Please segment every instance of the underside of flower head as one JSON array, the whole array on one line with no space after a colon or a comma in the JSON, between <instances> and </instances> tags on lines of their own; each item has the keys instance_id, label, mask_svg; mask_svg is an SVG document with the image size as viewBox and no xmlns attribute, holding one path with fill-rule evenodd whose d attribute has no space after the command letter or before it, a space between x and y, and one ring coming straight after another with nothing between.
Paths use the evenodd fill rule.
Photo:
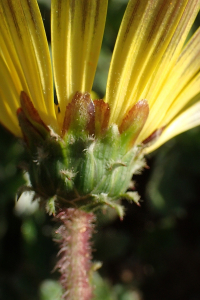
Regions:
<instances>
[{"instance_id":1,"label":"underside of flower head","mask_svg":"<svg viewBox=\"0 0 200 300\"><path fill-rule=\"evenodd\" d=\"M138 102L123 120L121 126L113 125L109 126L110 111L108 105L102 100L98 100L92 101L89 93L76 93L70 104L68 104L62 130L62 136L56 135L46 125L42 120L26 93L22 92L20 97L21 103L21 107L17 113L19 122L28 150L30 158L29 163L28 170L32 187L36 194L35 196L44 204L48 203L48 211L52 211L49 207L53 203L47 199L54 199L53 202L58 209L62 207L81 207L89 211L105 205L111 206L117 210L122 219L123 214L123 210L121 206L113 202L122 196L137 202L138 198L136 192L125 194L130 182L133 173L140 170L145 163L142 158L141 147L134 146L134 142L142 129L145 122L148 116L148 106L146 101ZM132 122L134 118L135 127L133 129Z\"/></svg>"},{"instance_id":2,"label":"underside of flower head","mask_svg":"<svg viewBox=\"0 0 200 300\"><path fill-rule=\"evenodd\" d=\"M42 20L36 0L0 0L0 95L1 99L0 121L14 134L24 138L29 149L31 161L29 170L34 191L44 198L57 197L75 202L80 200L85 206L85 199L91 197L96 204L109 203L110 199L116 199L125 192L132 173L139 169L144 162L139 163L142 154L152 151L169 139L179 133L200 124L200 28L185 45L186 39L200 7L200 0L150 0L144 1L130 0L123 18L112 57L104 99L91 100L90 96L102 41L107 9L107 0L76 1L72 0L51 0L51 31L52 65ZM57 97L56 105L53 98L54 85Z\"/></svg>"}]
</instances>

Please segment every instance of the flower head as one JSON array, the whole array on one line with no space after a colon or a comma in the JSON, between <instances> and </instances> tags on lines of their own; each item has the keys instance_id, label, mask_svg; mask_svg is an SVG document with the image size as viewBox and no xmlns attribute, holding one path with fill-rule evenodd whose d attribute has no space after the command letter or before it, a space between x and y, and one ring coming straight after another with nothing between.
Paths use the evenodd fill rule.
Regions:
<instances>
[{"instance_id":1,"label":"flower head","mask_svg":"<svg viewBox=\"0 0 200 300\"><path fill-rule=\"evenodd\" d=\"M111 63L104 100L91 100L90 94L98 60L106 18L107 0L51 0L51 31L52 65L42 20L36 0L0 0L0 97L1 101L0 122L17 136L24 136L32 156L29 172L34 190L45 199L55 195L62 199L74 201L80 200L83 206L88 195L95 203L113 205L109 199L116 199L125 192L132 174L142 166L141 153L152 151L163 143L177 134L200 124L200 29L197 30L190 40L186 43L186 39L200 7L200 0L148 0L144 1L130 0L121 24ZM54 105L54 84L57 97Z\"/></svg>"}]
</instances>

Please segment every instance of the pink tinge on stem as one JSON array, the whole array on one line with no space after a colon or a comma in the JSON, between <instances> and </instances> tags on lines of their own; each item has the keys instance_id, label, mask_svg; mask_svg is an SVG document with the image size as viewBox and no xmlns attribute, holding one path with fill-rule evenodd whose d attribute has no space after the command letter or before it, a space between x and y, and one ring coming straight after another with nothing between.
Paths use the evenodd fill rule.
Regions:
<instances>
[{"instance_id":1,"label":"pink tinge on stem","mask_svg":"<svg viewBox=\"0 0 200 300\"><path fill-rule=\"evenodd\" d=\"M75 300L79 299L84 300L91 300L93 296L93 289L91 283L91 274L92 264L91 260L92 256L91 251L91 241L90 241L93 231L94 225L93 225L95 218L92 213L88 213L78 209L72 208L67 208L69 209L64 209L59 212L56 217L57 221L61 222L62 224L56 232L59 237L58 243L60 244L59 259L56 268L60 271L61 275L60 281L64 290L63 295L63 300Z\"/></svg>"}]
</instances>

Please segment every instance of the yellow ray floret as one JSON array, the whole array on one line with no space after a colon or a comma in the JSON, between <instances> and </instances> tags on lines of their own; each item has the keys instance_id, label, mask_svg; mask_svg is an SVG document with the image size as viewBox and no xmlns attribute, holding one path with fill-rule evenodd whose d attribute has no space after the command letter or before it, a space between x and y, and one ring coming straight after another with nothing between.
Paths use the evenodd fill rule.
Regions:
<instances>
[{"instance_id":1,"label":"yellow ray floret","mask_svg":"<svg viewBox=\"0 0 200 300\"><path fill-rule=\"evenodd\" d=\"M200 28L199 28L185 47L173 69L169 76L166 86L168 87L171 86L171 87L168 91L168 102L167 111L162 121L162 125L167 124L173 119L178 112L182 110L182 109L195 95L199 93L200 87Z\"/></svg>"},{"instance_id":2,"label":"yellow ray floret","mask_svg":"<svg viewBox=\"0 0 200 300\"><path fill-rule=\"evenodd\" d=\"M155 96L153 104L150 110L150 114L147 122L140 136L140 141L146 138L146 135L158 128L165 126L170 122L195 95L199 93L200 87L199 77L200 67L200 30L197 31L185 47L177 60L175 64L168 73L164 80L159 92ZM152 85L156 88L156 82ZM148 98L148 94L146 97Z\"/></svg>"},{"instance_id":3,"label":"yellow ray floret","mask_svg":"<svg viewBox=\"0 0 200 300\"><path fill-rule=\"evenodd\" d=\"M41 116L45 122L55 128L57 127L53 101L53 90L51 66L48 46L39 9L36 1L20 0L0 0L0 10L3 15L5 25L4 28L4 37L6 29L9 33L10 39L4 39L4 41L8 43L5 45L8 50L10 47L9 54L14 66L18 66L19 72L17 73L23 89L30 97L36 107L40 112ZM9 55L4 52L2 56L6 58ZM11 63L8 67L12 72L13 68ZM5 61L9 64L9 60Z\"/></svg>"},{"instance_id":4,"label":"yellow ray floret","mask_svg":"<svg viewBox=\"0 0 200 300\"><path fill-rule=\"evenodd\" d=\"M199 9L200 1L196 0L165 1L159 0L140 1L130 0L121 25L112 60L108 80L106 95L106 100L111 106L111 123L120 122L125 112L135 103L141 99L147 99L150 107L150 117L153 112L155 120L155 114L152 110L153 106L161 106L156 96L163 86L164 81L179 55L184 42ZM145 127L147 136L155 129L153 124L152 127Z\"/></svg>"},{"instance_id":5,"label":"yellow ray floret","mask_svg":"<svg viewBox=\"0 0 200 300\"><path fill-rule=\"evenodd\" d=\"M107 6L107 0L84 0L80 1L74 0L68 0L64 1L56 0L52 0L52 48L55 82L60 110L61 120L63 120L66 106L71 100L74 95L77 91L84 92L90 92L92 87L102 40L106 16Z\"/></svg>"},{"instance_id":6,"label":"yellow ray floret","mask_svg":"<svg viewBox=\"0 0 200 300\"><path fill-rule=\"evenodd\" d=\"M157 141L151 146L146 149L146 153L149 153L153 151L159 147L170 139L179 134L194 127L199 125L200 121L200 102L198 102L192 106L182 113L176 118L174 120L164 131ZM199 101L200 99L200 93L199 95Z\"/></svg>"},{"instance_id":7,"label":"yellow ray floret","mask_svg":"<svg viewBox=\"0 0 200 300\"><path fill-rule=\"evenodd\" d=\"M1 85L4 89L0 89L0 98L1 102L0 117L0 122L10 131L15 135L18 136L22 136L21 130L20 129L18 125L18 121L16 116L16 112L19 106L18 99L18 93L17 89L13 84L13 79L4 61L0 55L0 79Z\"/></svg>"}]
</instances>

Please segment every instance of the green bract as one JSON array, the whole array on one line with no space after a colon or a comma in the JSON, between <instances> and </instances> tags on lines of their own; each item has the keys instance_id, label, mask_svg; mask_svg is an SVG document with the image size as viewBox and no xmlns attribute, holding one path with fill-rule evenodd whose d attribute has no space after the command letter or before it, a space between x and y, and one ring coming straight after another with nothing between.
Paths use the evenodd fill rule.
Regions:
<instances>
[{"instance_id":1,"label":"green bract","mask_svg":"<svg viewBox=\"0 0 200 300\"><path fill-rule=\"evenodd\" d=\"M95 110L90 109L95 106L92 100L82 102L83 96L76 97L76 103L72 102L67 109L67 116L71 113L67 123L65 119L66 130L62 138L52 133L40 120L30 101L22 94L22 108L18 113L18 119L28 147L29 153L29 163L28 170L32 187L36 194L40 199L46 205L49 212L54 213L55 208L68 207L76 207L89 211L107 205L117 209L121 218L123 215L123 209L116 201L122 196L137 202L140 201L135 191L125 194L131 180L132 174L138 172L144 165L140 146L129 147L130 141L133 137L127 139L126 132L120 133L116 124L106 127L102 133L95 134ZM79 110L75 109L77 105L81 107ZM91 116L93 110L94 115Z\"/></svg>"}]
</instances>

